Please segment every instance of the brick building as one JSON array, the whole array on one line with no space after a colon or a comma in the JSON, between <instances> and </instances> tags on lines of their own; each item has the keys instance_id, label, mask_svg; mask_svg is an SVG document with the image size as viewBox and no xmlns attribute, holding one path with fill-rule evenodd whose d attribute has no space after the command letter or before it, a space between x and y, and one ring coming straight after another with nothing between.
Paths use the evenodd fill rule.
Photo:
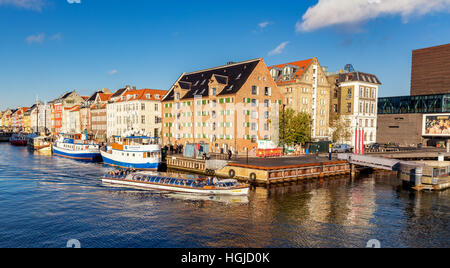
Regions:
<instances>
[{"instance_id":1,"label":"brick building","mask_svg":"<svg viewBox=\"0 0 450 268\"><path fill-rule=\"evenodd\" d=\"M113 94L109 93L98 92L93 102L90 107L91 125L91 132L97 139L106 141L107 137L107 104Z\"/></svg>"},{"instance_id":2,"label":"brick building","mask_svg":"<svg viewBox=\"0 0 450 268\"><path fill-rule=\"evenodd\" d=\"M450 119L446 119L450 117L450 44L447 44L438 46L415 50L412 53L411 90L411 96L384 97L379 99L378 112L378 136L377 141L381 143L395 143L405 146L415 146L419 144L431 146L446 146L450 139ZM433 130L429 131L431 128L438 128Z\"/></svg>"},{"instance_id":3,"label":"brick building","mask_svg":"<svg viewBox=\"0 0 450 268\"><path fill-rule=\"evenodd\" d=\"M308 113L311 117L311 136L313 140L328 140L329 136L329 117L330 85L317 58L271 66L269 67L271 75L276 82L279 90L283 95L283 103L287 108L291 108L297 112L301 112Z\"/></svg>"},{"instance_id":4,"label":"brick building","mask_svg":"<svg viewBox=\"0 0 450 268\"><path fill-rule=\"evenodd\" d=\"M450 93L450 44L414 50L412 54L411 89L411 95L422 95L443 94Z\"/></svg>"},{"instance_id":5,"label":"brick building","mask_svg":"<svg viewBox=\"0 0 450 268\"><path fill-rule=\"evenodd\" d=\"M163 107L162 115L163 125L163 145L174 144L183 145L187 143L207 143L211 152L222 152L229 149L235 152L243 153L257 148L257 140L271 140L278 144L279 114L279 107L282 97L267 67L262 59L256 59L237 63L230 63L226 65L204 70L188 73L183 73L171 88L162 101Z\"/></svg>"}]
</instances>

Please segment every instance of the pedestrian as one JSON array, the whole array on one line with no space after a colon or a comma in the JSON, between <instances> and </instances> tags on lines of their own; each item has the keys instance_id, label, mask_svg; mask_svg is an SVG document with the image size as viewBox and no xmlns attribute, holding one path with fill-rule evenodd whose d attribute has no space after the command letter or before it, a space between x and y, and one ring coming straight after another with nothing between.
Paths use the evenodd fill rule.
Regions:
<instances>
[{"instance_id":1,"label":"pedestrian","mask_svg":"<svg viewBox=\"0 0 450 268\"><path fill-rule=\"evenodd\" d=\"M232 156L232 152L229 148L228 150L228 160L231 160Z\"/></svg>"}]
</instances>

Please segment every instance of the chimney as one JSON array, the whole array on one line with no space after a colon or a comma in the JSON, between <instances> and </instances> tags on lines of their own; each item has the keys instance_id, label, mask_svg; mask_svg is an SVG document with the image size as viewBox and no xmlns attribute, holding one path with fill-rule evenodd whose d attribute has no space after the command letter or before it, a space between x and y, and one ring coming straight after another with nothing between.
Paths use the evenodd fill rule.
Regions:
<instances>
[{"instance_id":1,"label":"chimney","mask_svg":"<svg viewBox=\"0 0 450 268\"><path fill-rule=\"evenodd\" d=\"M236 62L230 61L226 63L228 64L226 65L231 65L235 63Z\"/></svg>"},{"instance_id":2,"label":"chimney","mask_svg":"<svg viewBox=\"0 0 450 268\"><path fill-rule=\"evenodd\" d=\"M130 85L126 85L126 89L129 90L130 89Z\"/></svg>"},{"instance_id":3,"label":"chimney","mask_svg":"<svg viewBox=\"0 0 450 268\"><path fill-rule=\"evenodd\" d=\"M136 86L133 86L132 89L135 90L136 90Z\"/></svg>"}]
</instances>

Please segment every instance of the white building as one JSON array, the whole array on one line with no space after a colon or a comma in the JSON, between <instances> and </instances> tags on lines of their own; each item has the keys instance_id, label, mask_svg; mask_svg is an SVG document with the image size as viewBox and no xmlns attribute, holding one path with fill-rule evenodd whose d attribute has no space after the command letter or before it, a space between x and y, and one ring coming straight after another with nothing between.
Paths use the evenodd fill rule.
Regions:
<instances>
[{"instance_id":1,"label":"white building","mask_svg":"<svg viewBox=\"0 0 450 268\"><path fill-rule=\"evenodd\" d=\"M345 142L355 146L356 136L356 129L364 130L364 143L367 145L376 142L377 132L377 117L378 101L379 87L381 83L375 75L359 72L349 72L345 73L341 73L329 76L329 81L336 85L331 94L331 118L335 115L340 115L349 123L351 134L351 139Z\"/></svg>"},{"instance_id":2,"label":"white building","mask_svg":"<svg viewBox=\"0 0 450 268\"><path fill-rule=\"evenodd\" d=\"M111 99L111 100L107 105L107 136L111 137L116 135L120 136L129 130L137 130L142 131L154 137L160 137L161 135L162 124L161 119L162 110L161 101L163 97L167 92L163 90L144 89L138 90L129 89L116 100Z\"/></svg>"},{"instance_id":3,"label":"white building","mask_svg":"<svg viewBox=\"0 0 450 268\"><path fill-rule=\"evenodd\" d=\"M40 103L33 105L30 109L30 125L33 132L41 132L50 131L51 129L51 105L47 104Z\"/></svg>"}]
</instances>

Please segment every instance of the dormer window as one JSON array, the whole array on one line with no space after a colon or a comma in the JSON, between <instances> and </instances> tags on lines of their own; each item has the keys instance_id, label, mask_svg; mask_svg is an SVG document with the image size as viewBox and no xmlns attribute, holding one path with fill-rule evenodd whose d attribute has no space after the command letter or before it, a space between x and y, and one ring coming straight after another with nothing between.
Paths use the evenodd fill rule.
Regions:
<instances>
[{"instance_id":1,"label":"dormer window","mask_svg":"<svg viewBox=\"0 0 450 268\"><path fill-rule=\"evenodd\" d=\"M180 100L180 93L178 93L180 92L176 93L176 100Z\"/></svg>"},{"instance_id":2,"label":"dormer window","mask_svg":"<svg viewBox=\"0 0 450 268\"><path fill-rule=\"evenodd\" d=\"M150 94L146 94L146 98L149 99L151 98L151 95Z\"/></svg>"},{"instance_id":3,"label":"dormer window","mask_svg":"<svg viewBox=\"0 0 450 268\"><path fill-rule=\"evenodd\" d=\"M217 89L216 88L212 88L211 93L212 96L215 96L217 93Z\"/></svg>"},{"instance_id":4,"label":"dormer window","mask_svg":"<svg viewBox=\"0 0 450 268\"><path fill-rule=\"evenodd\" d=\"M160 95L158 94L156 94L155 97L155 99L160 99Z\"/></svg>"},{"instance_id":5,"label":"dormer window","mask_svg":"<svg viewBox=\"0 0 450 268\"><path fill-rule=\"evenodd\" d=\"M271 72L270 70L272 77L277 77L278 75L278 71L275 69L271 69Z\"/></svg>"}]
</instances>

